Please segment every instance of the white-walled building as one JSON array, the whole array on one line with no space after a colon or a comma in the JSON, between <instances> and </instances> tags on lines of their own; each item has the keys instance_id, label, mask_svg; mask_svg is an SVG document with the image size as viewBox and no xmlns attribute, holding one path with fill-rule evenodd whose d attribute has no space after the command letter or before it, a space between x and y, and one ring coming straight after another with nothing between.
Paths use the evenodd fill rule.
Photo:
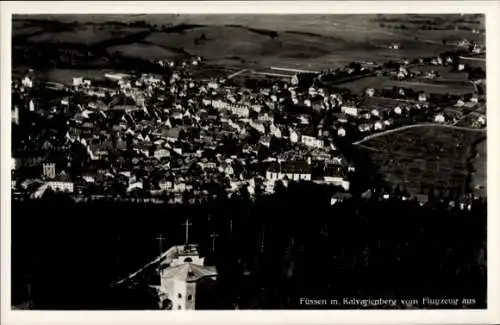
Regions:
<instances>
[{"instance_id":1,"label":"white-walled building","mask_svg":"<svg viewBox=\"0 0 500 325\"><path fill-rule=\"evenodd\" d=\"M342 106L341 108L341 112L347 114L347 115L356 116L358 115L358 108L353 106Z\"/></svg>"},{"instance_id":2,"label":"white-walled building","mask_svg":"<svg viewBox=\"0 0 500 325\"><path fill-rule=\"evenodd\" d=\"M445 122L445 118L444 115L439 113L439 114L436 115L434 119L435 122L438 123L443 123Z\"/></svg>"},{"instance_id":3,"label":"white-walled building","mask_svg":"<svg viewBox=\"0 0 500 325\"><path fill-rule=\"evenodd\" d=\"M375 92L376 91L372 88L368 88L367 90L366 88L365 94L370 97L374 96Z\"/></svg>"},{"instance_id":4,"label":"white-walled building","mask_svg":"<svg viewBox=\"0 0 500 325\"><path fill-rule=\"evenodd\" d=\"M14 106L14 108L12 110L12 123L18 125L19 125L19 108L18 106Z\"/></svg>"},{"instance_id":5,"label":"white-walled building","mask_svg":"<svg viewBox=\"0 0 500 325\"><path fill-rule=\"evenodd\" d=\"M382 122L380 121L376 121L374 124L374 130L382 130L384 128Z\"/></svg>"},{"instance_id":6,"label":"white-walled building","mask_svg":"<svg viewBox=\"0 0 500 325\"><path fill-rule=\"evenodd\" d=\"M299 136L297 132L291 128L289 128L290 141L293 143L297 143L299 140Z\"/></svg>"},{"instance_id":7,"label":"white-walled building","mask_svg":"<svg viewBox=\"0 0 500 325\"><path fill-rule=\"evenodd\" d=\"M73 193L74 191L74 183L68 180L60 180L56 178L56 179L46 182L47 188L50 188L55 191L65 192L69 193Z\"/></svg>"},{"instance_id":8,"label":"white-walled building","mask_svg":"<svg viewBox=\"0 0 500 325\"><path fill-rule=\"evenodd\" d=\"M318 148L323 148L324 146L324 141L313 136L302 135L301 138L301 143L309 147Z\"/></svg>"},{"instance_id":9,"label":"white-walled building","mask_svg":"<svg viewBox=\"0 0 500 325\"><path fill-rule=\"evenodd\" d=\"M56 168L55 163L44 163L42 166L43 171L43 175L45 178L52 179L56 177Z\"/></svg>"},{"instance_id":10,"label":"white-walled building","mask_svg":"<svg viewBox=\"0 0 500 325\"><path fill-rule=\"evenodd\" d=\"M64 192L69 193L74 193L74 184L67 175L64 171L55 177L46 177L51 179L45 182L47 189L50 188L54 191ZM48 172L49 176L51 176L53 171L55 173L55 164L48 164ZM45 163L44 165L44 172L45 170Z\"/></svg>"},{"instance_id":11,"label":"white-walled building","mask_svg":"<svg viewBox=\"0 0 500 325\"><path fill-rule=\"evenodd\" d=\"M337 131L337 135L340 137L344 137L346 134L346 130L344 128L340 127Z\"/></svg>"},{"instance_id":12,"label":"white-walled building","mask_svg":"<svg viewBox=\"0 0 500 325\"><path fill-rule=\"evenodd\" d=\"M285 179L296 181L302 180L311 181L311 166L307 162L301 161L292 161L290 162L273 162L269 167L266 173L266 179L270 181L284 180Z\"/></svg>"},{"instance_id":13,"label":"white-walled building","mask_svg":"<svg viewBox=\"0 0 500 325\"><path fill-rule=\"evenodd\" d=\"M29 103L29 109L31 112L35 111L36 107L34 101L31 99Z\"/></svg>"},{"instance_id":14,"label":"white-walled building","mask_svg":"<svg viewBox=\"0 0 500 325\"><path fill-rule=\"evenodd\" d=\"M156 150L155 149L154 156L156 159L160 159L165 158L170 156L170 152L166 149L161 148Z\"/></svg>"},{"instance_id":15,"label":"white-walled building","mask_svg":"<svg viewBox=\"0 0 500 325\"><path fill-rule=\"evenodd\" d=\"M25 76L22 80L21 82L24 87L27 88L32 88L33 86L33 82L29 76Z\"/></svg>"},{"instance_id":16,"label":"white-walled building","mask_svg":"<svg viewBox=\"0 0 500 325\"><path fill-rule=\"evenodd\" d=\"M159 295L161 306L165 301L169 301L172 310L194 310L199 308L200 298L199 300L200 293L207 285L211 285L215 280L217 276L216 268L212 266L204 266L204 258L199 257L197 246L193 245L178 245L171 248L164 254L166 258L164 263L169 266L161 270L160 275L161 283L159 289ZM210 296L204 296L205 300Z\"/></svg>"},{"instance_id":17,"label":"white-walled building","mask_svg":"<svg viewBox=\"0 0 500 325\"><path fill-rule=\"evenodd\" d=\"M83 77L73 77L73 86L77 87L82 85L83 83Z\"/></svg>"},{"instance_id":18,"label":"white-walled building","mask_svg":"<svg viewBox=\"0 0 500 325\"><path fill-rule=\"evenodd\" d=\"M338 186L342 187L345 191L349 190L350 184L350 183L347 179L346 181L345 172L342 166L328 166L324 168L324 181L327 183Z\"/></svg>"}]
</instances>

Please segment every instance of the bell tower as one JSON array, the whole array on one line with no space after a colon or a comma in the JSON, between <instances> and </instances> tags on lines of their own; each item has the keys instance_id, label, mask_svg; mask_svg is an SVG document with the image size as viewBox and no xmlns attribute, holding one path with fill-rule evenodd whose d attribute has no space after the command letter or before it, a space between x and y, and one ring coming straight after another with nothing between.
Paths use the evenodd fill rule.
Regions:
<instances>
[{"instance_id":1,"label":"bell tower","mask_svg":"<svg viewBox=\"0 0 500 325\"><path fill-rule=\"evenodd\" d=\"M160 306L168 305L173 310L191 310L198 309L200 305L199 296L200 289L215 282L217 274L215 266L204 266L205 259L199 255L197 244L189 244L189 228L192 224L187 219L184 224L186 237L185 244L171 247L165 254L165 260L160 263L160 285L159 290Z\"/></svg>"}]
</instances>

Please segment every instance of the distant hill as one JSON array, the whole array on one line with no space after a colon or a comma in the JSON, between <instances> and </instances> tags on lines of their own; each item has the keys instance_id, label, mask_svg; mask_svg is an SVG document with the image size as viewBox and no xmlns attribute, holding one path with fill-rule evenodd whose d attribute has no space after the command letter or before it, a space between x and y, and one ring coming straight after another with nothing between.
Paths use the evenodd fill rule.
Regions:
<instances>
[{"instance_id":1,"label":"distant hill","mask_svg":"<svg viewBox=\"0 0 500 325\"><path fill-rule=\"evenodd\" d=\"M14 17L13 39L14 51L21 52L15 58L33 55L25 52L38 52L37 57L30 60L41 60L45 52L52 51L55 42L59 48L66 46L79 47L81 52L90 51L92 56L106 57L111 53L118 53L124 57L148 59L156 59L161 56L190 55L202 56L214 64L227 64L227 58L251 60L265 66L281 63L287 66L300 66L319 69L344 65L353 60L383 60L432 55L439 51L450 50L450 45L443 44L443 38L456 39L464 37L478 38L485 37L466 30L451 29L447 30L422 30L423 23L437 27L455 26L459 20L485 28L477 16L435 15L337 15L162 15L35 15ZM398 51L386 50L379 45L398 41L405 45ZM387 25L386 20L392 23L407 24L407 29ZM144 44L144 51L136 50ZM56 54L47 54L50 60Z\"/></svg>"}]
</instances>

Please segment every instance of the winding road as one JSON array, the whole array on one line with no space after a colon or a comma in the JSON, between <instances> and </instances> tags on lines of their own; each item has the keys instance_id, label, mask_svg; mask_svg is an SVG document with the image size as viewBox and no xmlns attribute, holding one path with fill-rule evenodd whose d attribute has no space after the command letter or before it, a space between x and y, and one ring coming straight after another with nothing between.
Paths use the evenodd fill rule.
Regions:
<instances>
[{"instance_id":1,"label":"winding road","mask_svg":"<svg viewBox=\"0 0 500 325\"><path fill-rule=\"evenodd\" d=\"M398 128L385 131L367 136L362 139L357 141L352 144L355 145L359 145L364 142L378 137L397 132L402 131L408 129L420 127L439 127L460 130L478 132L485 132L488 130L485 128L481 129L469 127L464 127L449 125L438 124L432 123L421 123L417 124L404 126Z\"/></svg>"}]
</instances>

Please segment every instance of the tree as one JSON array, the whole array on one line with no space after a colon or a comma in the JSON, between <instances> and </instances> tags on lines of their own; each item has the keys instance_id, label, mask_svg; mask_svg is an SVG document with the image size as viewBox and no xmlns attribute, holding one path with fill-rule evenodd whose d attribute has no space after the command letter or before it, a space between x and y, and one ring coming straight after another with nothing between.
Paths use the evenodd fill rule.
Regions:
<instances>
[{"instance_id":1,"label":"tree","mask_svg":"<svg viewBox=\"0 0 500 325\"><path fill-rule=\"evenodd\" d=\"M402 191L399 184L397 184L394 190L394 194L396 197L400 197L402 195Z\"/></svg>"},{"instance_id":2,"label":"tree","mask_svg":"<svg viewBox=\"0 0 500 325\"><path fill-rule=\"evenodd\" d=\"M241 186L239 190L239 195L244 201L248 201L250 198L250 194L246 186Z\"/></svg>"},{"instance_id":3,"label":"tree","mask_svg":"<svg viewBox=\"0 0 500 325\"><path fill-rule=\"evenodd\" d=\"M44 192L42 196L42 199L54 199L56 195L56 192L49 186Z\"/></svg>"},{"instance_id":4,"label":"tree","mask_svg":"<svg viewBox=\"0 0 500 325\"><path fill-rule=\"evenodd\" d=\"M283 181L279 180L275 182L274 187L274 192L277 194L281 195L285 193L286 189L285 185L284 185Z\"/></svg>"}]
</instances>

